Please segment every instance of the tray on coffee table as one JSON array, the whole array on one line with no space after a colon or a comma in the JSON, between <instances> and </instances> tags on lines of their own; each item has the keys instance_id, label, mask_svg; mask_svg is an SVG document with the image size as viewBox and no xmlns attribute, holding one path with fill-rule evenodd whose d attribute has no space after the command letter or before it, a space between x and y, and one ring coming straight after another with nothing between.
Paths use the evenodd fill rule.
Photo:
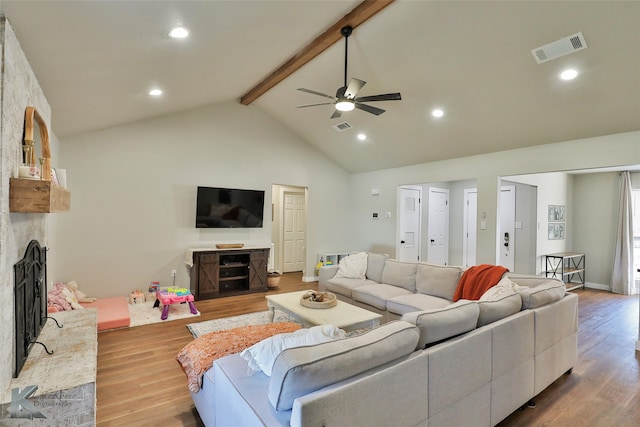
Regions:
<instances>
[{"instance_id":1,"label":"tray on coffee table","mask_svg":"<svg viewBox=\"0 0 640 427\"><path fill-rule=\"evenodd\" d=\"M336 306L324 309L319 309L307 308L300 304L300 297L309 291L307 290L294 292L277 294L266 296L268 307L271 312L270 316L272 321L276 308L299 320L307 326L314 326L324 324L330 324L346 331L350 331L367 327L372 328L379 325L382 318L380 314L374 313L364 309L342 301L338 300Z\"/></svg>"}]
</instances>

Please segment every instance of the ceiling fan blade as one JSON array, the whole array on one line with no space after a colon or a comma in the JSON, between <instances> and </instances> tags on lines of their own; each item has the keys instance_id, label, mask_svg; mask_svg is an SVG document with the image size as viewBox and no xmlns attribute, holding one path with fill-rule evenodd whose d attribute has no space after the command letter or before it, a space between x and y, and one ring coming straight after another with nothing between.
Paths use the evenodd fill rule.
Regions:
<instances>
[{"instance_id":1,"label":"ceiling fan blade","mask_svg":"<svg viewBox=\"0 0 640 427\"><path fill-rule=\"evenodd\" d=\"M344 91L344 96L350 99L354 99L359 91L366 83L366 82L358 79L352 78L347 87L345 93Z\"/></svg>"},{"instance_id":2,"label":"ceiling fan blade","mask_svg":"<svg viewBox=\"0 0 640 427\"><path fill-rule=\"evenodd\" d=\"M322 93L312 90L304 88L298 88L297 90L305 92L328 98L333 100L337 99L335 97Z\"/></svg>"},{"instance_id":3,"label":"ceiling fan blade","mask_svg":"<svg viewBox=\"0 0 640 427\"><path fill-rule=\"evenodd\" d=\"M384 94L369 96L362 97L355 100L357 102L365 102L382 101L401 100L401 94L399 93L387 93L389 94Z\"/></svg>"},{"instance_id":4,"label":"ceiling fan blade","mask_svg":"<svg viewBox=\"0 0 640 427\"><path fill-rule=\"evenodd\" d=\"M311 104L303 105L299 105L295 107L297 108L302 108L318 106L325 105L331 105L334 103L330 102L328 102L324 103Z\"/></svg>"},{"instance_id":5,"label":"ceiling fan blade","mask_svg":"<svg viewBox=\"0 0 640 427\"><path fill-rule=\"evenodd\" d=\"M377 115L379 115L385 112L386 110L375 107L374 107L356 102L354 107L368 112Z\"/></svg>"},{"instance_id":6,"label":"ceiling fan blade","mask_svg":"<svg viewBox=\"0 0 640 427\"><path fill-rule=\"evenodd\" d=\"M337 110L336 109L330 118L331 119L340 118L342 114L342 111Z\"/></svg>"}]
</instances>

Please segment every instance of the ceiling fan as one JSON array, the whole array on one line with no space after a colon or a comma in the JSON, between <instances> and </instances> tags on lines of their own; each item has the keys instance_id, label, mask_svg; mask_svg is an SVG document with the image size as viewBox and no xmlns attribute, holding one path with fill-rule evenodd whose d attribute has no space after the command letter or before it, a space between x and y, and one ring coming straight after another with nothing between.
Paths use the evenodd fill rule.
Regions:
<instances>
[{"instance_id":1,"label":"ceiling fan","mask_svg":"<svg viewBox=\"0 0 640 427\"><path fill-rule=\"evenodd\" d=\"M348 38L351 34L353 29L349 26L346 26L341 29L341 33L345 38L345 54L344 77L344 86L337 89L336 96L331 96L320 92L304 88L299 88L296 90L309 93L331 99L331 102L303 105L298 106L295 108L303 108L324 105L335 105L335 110L330 119L341 117L342 113L347 111L351 111L355 108L377 115L384 113L384 109L379 108L364 104L362 102L401 100L401 93L392 93L368 96L357 97L358 93L367 82L358 79L352 78L347 86L347 70Z\"/></svg>"}]
</instances>

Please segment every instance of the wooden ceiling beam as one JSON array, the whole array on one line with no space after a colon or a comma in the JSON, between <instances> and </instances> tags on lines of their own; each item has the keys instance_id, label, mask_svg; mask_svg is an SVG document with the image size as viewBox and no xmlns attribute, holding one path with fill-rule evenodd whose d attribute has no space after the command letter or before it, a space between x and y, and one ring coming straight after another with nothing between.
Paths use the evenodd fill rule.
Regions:
<instances>
[{"instance_id":1,"label":"wooden ceiling beam","mask_svg":"<svg viewBox=\"0 0 640 427\"><path fill-rule=\"evenodd\" d=\"M396 0L365 0L329 28L271 74L255 86L240 99L241 104L246 105L250 104L273 87L317 56L325 50L343 38L340 32L341 28L345 26L350 26L354 29Z\"/></svg>"}]
</instances>

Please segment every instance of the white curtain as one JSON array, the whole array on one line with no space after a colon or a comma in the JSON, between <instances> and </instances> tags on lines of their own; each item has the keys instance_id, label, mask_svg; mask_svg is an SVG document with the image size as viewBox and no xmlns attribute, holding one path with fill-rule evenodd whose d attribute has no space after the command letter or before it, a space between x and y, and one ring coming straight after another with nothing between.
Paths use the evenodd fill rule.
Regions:
<instances>
[{"instance_id":1,"label":"white curtain","mask_svg":"<svg viewBox=\"0 0 640 427\"><path fill-rule=\"evenodd\" d=\"M633 230L633 197L631 185L630 172L622 172L620 176L619 213L618 218L617 236L615 248L615 252L611 283L612 288L612 292L622 294L636 294L638 290L635 285L634 277Z\"/></svg>"}]
</instances>

